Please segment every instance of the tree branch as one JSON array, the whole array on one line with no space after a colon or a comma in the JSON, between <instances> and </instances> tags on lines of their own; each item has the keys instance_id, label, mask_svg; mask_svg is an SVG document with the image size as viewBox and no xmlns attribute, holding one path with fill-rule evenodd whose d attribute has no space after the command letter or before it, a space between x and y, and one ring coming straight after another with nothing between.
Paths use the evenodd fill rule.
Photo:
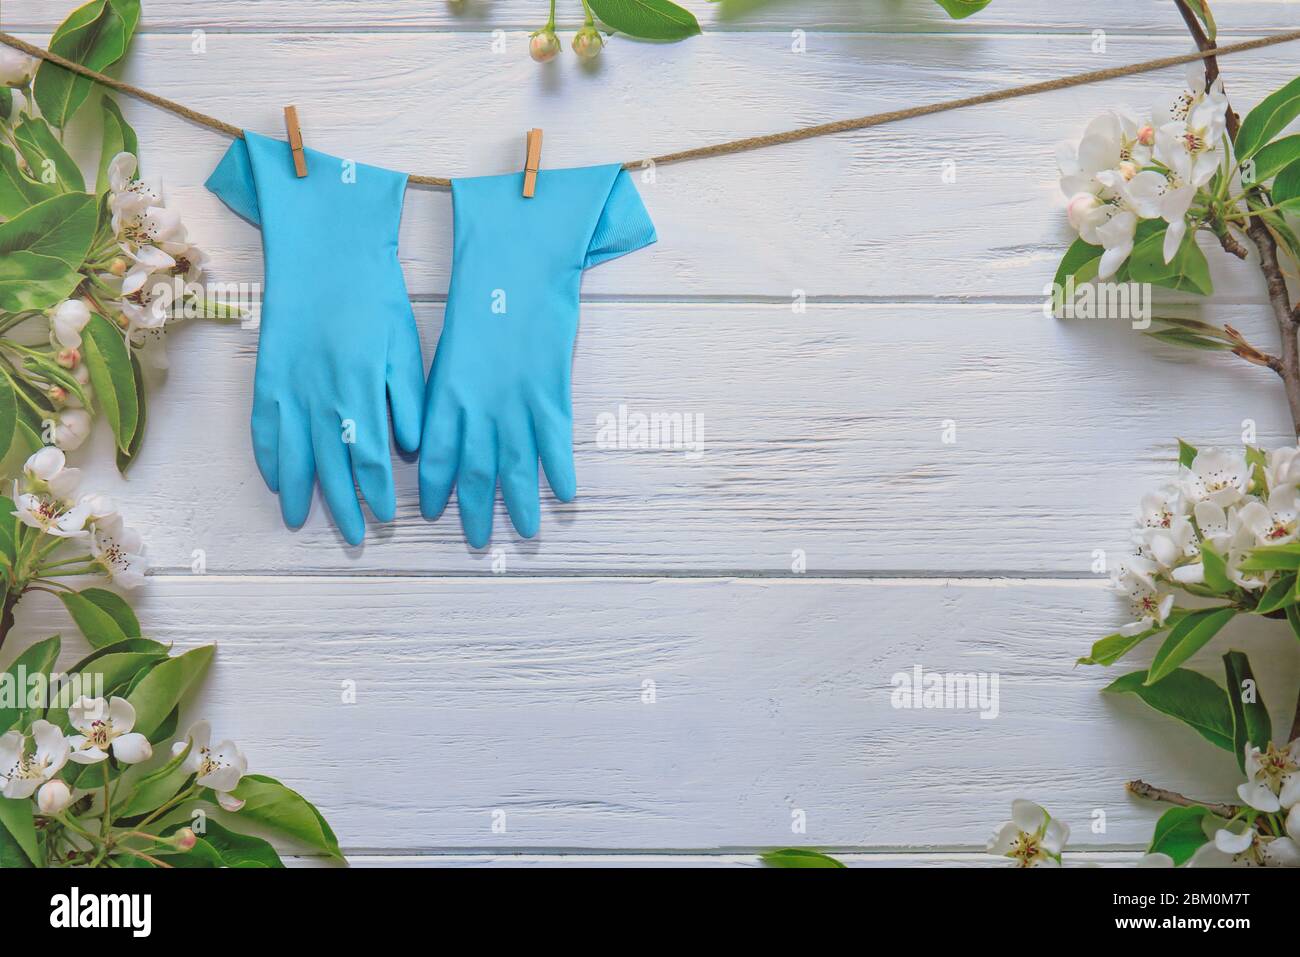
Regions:
<instances>
[{"instance_id":1,"label":"tree branch","mask_svg":"<svg viewBox=\"0 0 1300 957\"><path fill-rule=\"evenodd\" d=\"M1275 357L1270 365L1282 380L1296 435L1300 438L1300 310L1300 302L1292 306L1285 276L1279 263L1277 242L1264 220L1254 214L1248 214L1246 233L1255 245L1259 254L1261 270L1266 281L1269 300L1279 332L1281 349L1280 361ZM1216 44L1208 37L1186 0L1174 1L1199 50L1204 51L1214 49ZM1207 90L1221 76L1216 56L1209 56L1204 59ZM1235 144L1240 128L1239 118L1229 104L1226 111L1226 128L1230 140ZM1300 700L1297 700L1289 741L1300 737Z\"/></svg>"},{"instance_id":2,"label":"tree branch","mask_svg":"<svg viewBox=\"0 0 1300 957\"><path fill-rule=\"evenodd\" d=\"M1239 813L1240 807L1236 805L1199 801L1191 799L1179 793L1151 785L1139 779L1128 782L1125 790L1139 797L1183 807L1203 806L1218 816L1229 819Z\"/></svg>"}]
</instances>

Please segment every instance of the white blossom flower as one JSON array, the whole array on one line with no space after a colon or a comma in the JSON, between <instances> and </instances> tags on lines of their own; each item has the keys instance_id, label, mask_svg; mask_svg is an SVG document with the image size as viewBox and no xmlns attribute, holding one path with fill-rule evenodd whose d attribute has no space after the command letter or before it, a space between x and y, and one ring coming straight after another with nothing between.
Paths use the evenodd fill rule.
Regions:
<instances>
[{"instance_id":1,"label":"white blossom flower","mask_svg":"<svg viewBox=\"0 0 1300 957\"><path fill-rule=\"evenodd\" d=\"M1228 101L1224 92L1222 78L1217 78L1212 86L1207 90L1203 66L1198 61L1185 66L1185 88L1175 94L1165 97L1154 104L1152 111L1153 122L1157 127L1172 122L1186 122L1197 107L1204 103L1209 103L1213 109L1226 111Z\"/></svg>"},{"instance_id":2,"label":"white blossom flower","mask_svg":"<svg viewBox=\"0 0 1300 957\"><path fill-rule=\"evenodd\" d=\"M120 586L131 589L143 584L148 565L141 536L134 530L127 527L120 515L115 512L101 517L95 522L91 539L91 551L95 559L104 569L109 578ZM90 506L83 504L89 514Z\"/></svg>"},{"instance_id":3,"label":"white blossom flower","mask_svg":"<svg viewBox=\"0 0 1300 957\"><path fill-rule=\"evenodd\" d=\"M41 786L37 794L37 805L41 814L49 816L57 815L71 805L73 799L71 791L67 784L59 779L51 779Z\"/></svg>"},{"instance_id":4,"label":"white blossom flower","mask_svg":"<svg viewBox=\"0 0 1300 957\"><path fill-rule=\"evenodd\" d=\"M1254 498L1242 506L1238 514L1240 523L1255 537L1254 545L1277 545L1295 541L1300 511L1295 487L1284 486L1273 490L1265 503Z\"/></svg>"},{"instance_id":5,"label":"white blossom flower","mask_svg":"<svg viewBox=\"0 0 1300 957\"><path fill-rule=\"evenodd\" d=\"M1186 501L1175 485L1161 491L1149 493L1143 497L1139 510L1135 540L1143 554L1152 557L1162 569L1167 569L1188 558L1194 557L1200 552L1195 530L1190 520Z\"/></svg>"},{"instance_id":6,"label":"white blossom flower","mask_svg":"<svg viewBox=\"0 0 1300 957\"><path fill-rule=\"evenodd\" d=\"M24 493L16 495L14 502L16 509L13 513L25 526L38 529L45 534L57 537L81 537L87 534L85 528L87 513L84 508L49 494Z\"/></svg>"},{"instance_id":7,"label":"white blossom flower","mask_svg":"<svg viewBox=\"0 0 1300 957\"><path fill-rule=\"evenodd\" d=\"M1031 801L1019 799L1012 802L1012 820L1004 823L987 844L987 852L1012 858L1018 867L1060 866L1060 856L1069 835L1069 826L1052 818L1046 810Z\"/></svg>"},{"instance_id":8,"label":"white blossom flower","mask_svg":"<svg viewBox=\"0 0 1300 957\"><path fill-rule=\"evenodd\" d=\"M1164 624L1173 608L1174 596L1173 592L1158 586L1154 579L1160 567L1153 562L1140 556L1130 556L1114 572L1112 578L1114 588L1128 599L1130 611L1135 620L1121 627L1118 632L1129 637Z\"/></svg>"},{"instance_id":9,"label":"white blossom flower","mask_svg":"<svg viewBox=\"0 0 1300 957\"><path fill-rule=\"evenodd\" d=\"M1169 264L1177 253L1186 235L1187 229L1187 214L1197 194L1197 187L1182 178L1174 171L1145 170L1137 175L1126 187L1127 196L1143 217L1147 219L1162 219L1168 224L1162 246L1164 261Z\"/></svg>"},{"instance_id":10,"label":"white blossom flower","mask_svg":"<svg viewBox=\"0 0 1300 957\"><path fill-rule=\"evenodd\" d=\"M81 332L91 319L91 313L85 303L78 299L70 299L61 303L49 314L52 342L58 346L76 348L82 344Z\"/></svg>"},{"instance_id":11,"label":"white blossom flower","mask_svg":"<svg viewBox=\"0 0 1300 957\"><path fill-rule=\"evenodd\" d=\"M1300 846L1289 836L1260 835L1256 829L1235 825L1238 829L1231 830L1226 828L1217 831L1213 840L1201 846L1188 862L1191 867L1241 867L1245 866L1290 867L1300 866Z\"/></svg>"},{"instance_id":12,"label":"white blossom flower","mask_svg":"<svg viewBox=\"0 0 1300 957\"><path fill-rule=\"evenodd\" d=\"M1300 737L1284 748L1279 750L1271 741L1264 752L1248 743L1245 750L1245 763L1248 780L1238 787L1238 794L1242 801L1259 811L1271 813L1295 807L1300 801Z\"/></svg>"},{"instance_id":13,"label":"white blossom flower","mask_svg":"<svg viewBox=\"0 0 1300 957\"><path fill-rule=\"evenodd\" d=\"M36 71L37 62L34 58L6 45L0 45L0 85L11 87L25 87L29 84Z\"/></svg>"},{"instance_id":14,"label":"white blossom flower","mask_svg":"<svg viewBox=\"0 0 1300 957\"><path fill-rule=\"evenodd\" d=\"M231 794L247 770L247 760L234 743L227 739L214 747L210 746L211 732L210 724L206 721L198 721L190 729L186 738L193 744L183 766L196 775L196 783L216 792L219 804L227 810L238 811L245 802ZM181 754L186 746L186 741L176 741L172 747L173 756Z\"/></svg>"},{"instance_id":15,"label":"white blossom flower","mask_svg":"<svg viewBox=\"0 0 1300 957\"><path fill-rule=\"evenodd\" d=\"M1106 112L1089 123L1080 142L1063 144L1057 150L1058 166L1061 172L1061 189L1068 198L1080 193L1099 195L1105 192L1105 187L1095 178L1099 172L1120 169L1126 162L1137 170L1149 163L1151 156L1151 133L1129 114L1121 112Z\"/></svg>"},{"instance_id":16,"label":"white blossom flower","mask_svg":"<svg viewBox=\"0 0 1300 957\"><path fill-rule=\"evenodd\" d=\"M1283 447L1267 452L1265 458L1265 479L1270 490L1286 486L1294 487L1300 484L1300 447Z\"/></svg>"},{"instance_id":17,"label":"white blossom flower","mask_svg":"<svg viewBox=\"0 0 1300 957\"><path fill-rule=\"evenodd\" d=\"M79 448L90 434L91 426L91 419L89 415L84 409L72 408L60 410L55 421L54 442L59 448L70 451Z\"/></svg>"},{"instance_id":18,"label":"white blossom flower","mask_svg":"<svg viewBox=\"0 0 1300 957\"><path fill-rule=\"evenodd\" d=\"M68 757L75 763L90 764L104 761L111 754L121 763L134 764L147 760L153 755L151 745L143 734L132 731L136 718L135 708L125 699L115 696L106 703L103 698L80 698L68 711L68 722L81 733L68 739L73 749Z\"/></svg>"},{"instance_id":19,"label":"white blossom flower","mask_svg":"<svg viewBox=\"0 0 1300 957\"><path fill-rule=\"evenodd\" d=\"M24 476L27 490L34 492L47 492L61 499L70 498L80 480L80 469L66 467L66 458L63 451L54 446L44 446L26 460L24 467Z\"/></svg>"},{"instance_id":20,"label":"white blossom flower","mask_svg":"<svg viewBox=\"0 0 1300 957\"><path fill-rule=\"evenodd\" d=\"M1193 502L1209 501L1224 508L1239 502L1249 491L1251 471L1244 453L1208 448L1198 452L1190 466L1182 469L1181 482L1183 493Z\"/></svg>"},{"instance_id":21,"label":"white blossom flower","mask_svg":"<svg viewBox=\"0 0 1300 957\"><path fill-rule=\"evenodd\" d=\"M1176 866L1172 857L1162 852L1155 852L1146 854L1136 862L1135 866L1141 868L1171 868Z\"/></svg>"},{"instance_id":22,"label":"white blossom flower","mask_svg":"<svg viewBox=\"0 0 1300 957\"><path fill-rule=\"evenodd\" d=\"M68 760L70 744L58 727L43 719L37 719L30 728L35 749L29 754L27 747L27 736L13 729L0 738L0 780L3 796L10 799L22 799L31 797L39 787L59 773Z\"/></svg>"},{"instance_id":23,"label":"white blossom flower","mask_svg":"<svg viewBox=\"0 0 1300 957\"><path fill-rule=\"evenodd\" d=\"M123 277L121 290L124 297L140 291L155 273L171 270L176 265L176 261L172 256L152 245L142 245L134 249L124 242L120 247L130 262L130 266Z\"/></svg>"}]
</instances>

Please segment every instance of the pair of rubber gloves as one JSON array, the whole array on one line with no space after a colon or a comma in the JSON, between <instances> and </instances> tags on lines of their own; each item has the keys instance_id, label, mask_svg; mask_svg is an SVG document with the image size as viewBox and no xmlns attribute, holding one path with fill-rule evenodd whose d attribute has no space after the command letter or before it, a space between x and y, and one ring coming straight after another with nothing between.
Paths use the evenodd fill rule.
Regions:
<instances>
[{"instance_id":1,"label":"pair of rubber gloves","mask_svg":"<svg viewBox=\"0 0 1300 957\"><path fill-rule=\"evenodd\" d=\"M454 256L444 325L426 386L418 335L396 249L407 175L306 150L309 176L297 178L288 144L249 131L232 145L205 185L235 212L262 229L266 274L252 410L252 437L257 466L271 490L279 494L284 522L297 529L308 516L315 477L342 536L356 546L366 532L357 488L377 520L392 521L396 508L389 442L389 416L398 446L419 455L420 510L428 520L441 515L455 486L465 537L477 549L489 542L498 480L514 527L526 538L537 534L540 519L538 460L557 499L568 502L577 494L572 449L570 374L582 270L656 241L654 229L629 175L616 165L541 171L534 198L522 197L522 173L453 180Z\"/></svg>"}]
</instances>

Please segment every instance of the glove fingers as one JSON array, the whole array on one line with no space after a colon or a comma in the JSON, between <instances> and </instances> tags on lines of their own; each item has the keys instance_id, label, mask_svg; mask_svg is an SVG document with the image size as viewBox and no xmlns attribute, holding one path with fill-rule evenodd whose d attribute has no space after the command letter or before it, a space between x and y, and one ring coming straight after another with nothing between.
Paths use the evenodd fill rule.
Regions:
<instances>
[{"instance_id":1,"label":"glove fingers","mask_svg":"<svg viewBox=\"0 0 1300 957\"><path fill-rule=\"evenodd\" d=\"M496 437L490 424L484 423L474 424L467 422L456 481L458 501L463 530L470 545L475 548L483 548L491 538L497 469Z\"/></svg>"},{"instance_id":2,"label":"glove fingers","mask_svg":"<svg viewBox=\"0 0 1300 957\"><path fill-rule=\"evenodd\" d=\"M559 501L568 502L574 499L577 491L572 444L572 423L568 417L536 407L533 411L533 420L540 457L549 485Z\"/></svg>"},{"instance_id":3,"label":"glove fingers","mask_svg":"<svg viewBox=\"0 0 1300 957\"><path fill-rule=\"evenodd\" d=\"M387 379L387 392L391 411L394 435L400 448L407 452L414 452L420 447L423 396L425 383L418 333L413 321L403 324L398 333L388 360Z\"/></svg>"},{"instance_id":4,"label":"glove fingers","mask_svg":"<svg viewBox=\"0 0 1300 957\"><path fill-rule=\"evenodd\" d=\"M255 391L251 420L251 426L254 454L258 468L268 487L274 492L279 492L279 478L278 455L280 416L279 406L277 402Z\"/></svg>"},{"instance_id":5,"label":"glove fingers","mask_svg":"<svg viewBox=\"0 0 1300 957\"><path fill-rule=\"evenodd\" d=\"M278 489L283 520L290 527L296 529L302 526L310 510L315 472L315 463L309 427L305 417L288 412L281 415L278 427Z\"/></svg>"},{"instance_id":6,"label":"glove fingers","mask_svg":"<svg viewBox=\"0 0 1300 957\"><path fill-rule=\"evenodd\" d=\"M369 416L356 421L353 441L347 450L356 484L375 517L381 521L391 521L395 514L395 497L387 422L381 398L377 398Z\"/></svg>"},{"instance_id":7,"label":"glove fingers","mask_svg":"<svg viewBox=\"0 0 1300 957\"><path fill-rule=\"evenodd\" d=\"M348 447L343 440L343 423L332 416L315 418L312 427L312 441L320 484L334 522L347 542L352 545L359 545L364 537L365 528L364 521L356 495Z\"/></svg>"},{"instance_id":8,"label":"glove fingers","mask_svg":"<svg viewBox=\"0 0 1300 957\"><path fill-rule=\"evenodd\" d=\"M458 409L450 402L433 402L427 412L420 443L419 478L421 513L429 521L439 517L446 507L456 475L460 457L461 423Z\"/></svg>"},{"instance_id":9,"label":"glove fingers","mask_svg":"<svg viewBox=\"0 0 1300 957\"><path fill-rule=\"evenodd\" d=\"M503 424L499 427L500 441L500 485L511 520L517 532L526 539L537 535L540 520L538 462L536 446L530 422L521 416L508 425Z\"/></svg>"}]
</instances>

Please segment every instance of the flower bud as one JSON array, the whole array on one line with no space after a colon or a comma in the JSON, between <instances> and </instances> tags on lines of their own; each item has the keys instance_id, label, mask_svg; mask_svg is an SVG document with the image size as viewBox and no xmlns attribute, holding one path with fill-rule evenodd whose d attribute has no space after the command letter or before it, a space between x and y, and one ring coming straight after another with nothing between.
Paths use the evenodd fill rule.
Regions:
<instances>
[{"instance_id":1,"label":"flower bud","mask_svg":"<svg viewBox=\"0 0 1300 957\"><path fill-rule=\"evenodd\" d=\"M173 837L173 843L178 850L185 852L192 850L197 845L197 837L194 831L190 827L185 827L178 831Z\"/></svg>"},{"instance_id":2,"label":"flower bud","mask_svg":"<svg viewBox=\"0 0 1300 957\"><path fill-rule=\"evenodd\" d=\"M1120 173L1126 181L1132 180L1138 173L1138 167L1132 161L1122 161L1118 167Z\"/></svg>"},{"instance_id":3,"label":"flower bud","mask_svg":"<svg viewBox=\"0 0 1300 957\"><path fill-rule=\"evenodd\" d=\"M37 61L33 58L16 49L6 46L0 46L0 85L15 87L24 87L29 84L36 71Z\"/></svg>"},{"instance_id":4,"label":"flower bud","mask_svg":"<svg viewBox=\"0 0 1300 957\"><path fill-rule=\"evenodd\" d=\"M60 813L72 803L72 796L68 785L62 780L55 778L43 784L37 795L37 804L41 813L45 815L54 815Z\"/></svg>"},{"instance_id":5,"label":"flower bud","mask_svg":"<svg viewBox=\"0 0 1300 957\"><path fill-rule=\"evenodd\" d=\"M86 411L79 409L68 409L60 413L54 434L54 444L59 448L65 450L74 450L80 447L88 436L91 428L91 420L89 415Z\"/></svg>"},{"instance_id":6,"label":"flower bud","mask_svg":"<svg viewBox=\"0 0 1300 957\"><path fill-rule=\"evenodd\" d=\"M1077 193L1070 200L1067 207L1067 213L1070 224L1074 229L1079 230L1088 214L1098 208L1101 204L1100 200L1095 195L1087 193Z\"/></svg>"},{"instance_id":7,"label":"flower bud","mask_svg":"<svg viewBox=\"0 0 1300 957\"><path fill-rule=\"evenodd\" d=\"M79 350L73 347L68 347L59 351L56 356L56 360L57 364L66 369L74 369L80 361L80 355Z\"/></svg>"},{"instance_id":8,"label":"flower bud","mask_svg":"<svg viewBox=\"0 0 1300 957\"><path fill-rule=\"evenodd\" d=\"M127 261L122 257L116 257L109 266L110 271L114 276L121 277L127 272Z\"/></svg>"},{"instance_id":9,"label":"flower bud","mask_svg":"<svg viewBox=\"0 0 1300 957\"><path fill-rule=\"evenodd\" d=\"M1137 137L1138 142L1145 146L1153 146L1155 139L1155 132L1154 127L1148 124L1143 126L1138 130Z\"/></svg>"},{"instance_id":10,"label":"flower bud","mask_svg":"<svg viewBox=\"0 0 1300 957\"><path fill-rule=\"evenodd\" d=\"M553 29L548 27L531 35L529 42L529 51L531 58L538 62L549 62L557 56L560 50L560 42Z\"/></svg>"},{"instance_id":11,"label":"flower bud","mask_svg":"<svg viewBox=\"0 0 1300 957\"><path fill-rule=\"evenodd\" d=\"M47 397L55 404L61 404L67 400L68 394L66 390L60 386L55 385L50 387L46 393Z\"/></svg>"},{"instance_id":12,"label":"flower bud","mask_svg":"<svg viewBox=\"0 0 1300 957\"><path fill-rule=\"evenodd\" d=\"M599 53L603 45L603 39L600 33L593 27L589 25L583 27L574 37L572 43L572 49L581 59L588 60L594 59Z\"/></svg>"}]
</instances>

